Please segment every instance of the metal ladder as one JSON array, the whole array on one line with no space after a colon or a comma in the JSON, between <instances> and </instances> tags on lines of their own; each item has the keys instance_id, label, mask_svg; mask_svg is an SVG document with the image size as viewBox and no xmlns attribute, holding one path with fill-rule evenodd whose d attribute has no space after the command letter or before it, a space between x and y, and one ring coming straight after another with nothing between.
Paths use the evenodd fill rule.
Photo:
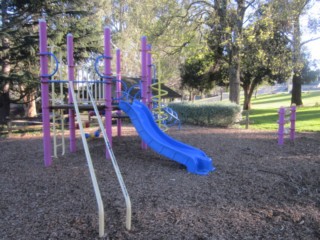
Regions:
<instances>
[{"instance_id":1,"label":"metal ladder","mask_svg":"<svg viewBox=\"0 0 320 240\"><path fill-rule=\"evenodd\" d=\"M62 157L65 153L65 121L64 114L62 109L58 109L60 110L52 110L53 132L53 156L58 159L58 148L61 147L61 155ZM55 87L55 83L53 82L51 83L52 93L51 100L53 106L64 103L63 102L63 83L59 83L59 93L57 93L57 97L56 98ZM62 72L61 68L62 67L58 68L58 75L59 79L62 79ZM51 55L50 64L51 68L54 66L55 62ZM62 60L62 56L60 51L59 53L59 61L61 64ZM54 48L58 46L50 46L51 52L54 52ZM60 131L58 131L57 125L61 126L60 127ZM58 143L59 137L60 139L60 143Z\"/></svg>"},{"instance_id":2,"label":"metal ladder","mask_svg":"<svg viewBox=\"0 0 320 240\"><path fill-rule=\"evenodd\" d=\"M53 125L53 153L55 158L58 158L58 147L61 147L61 155L62 157L65 153L65 120L63 110L54 110L52 111L53 117L52 115ZM60 131L58 131L57 125L61 126L60 127ZM61 141L60 144L59 142L58 144L59 136ZM59 123L56 122L59 121Z\"/></svg>"}]
</instances>

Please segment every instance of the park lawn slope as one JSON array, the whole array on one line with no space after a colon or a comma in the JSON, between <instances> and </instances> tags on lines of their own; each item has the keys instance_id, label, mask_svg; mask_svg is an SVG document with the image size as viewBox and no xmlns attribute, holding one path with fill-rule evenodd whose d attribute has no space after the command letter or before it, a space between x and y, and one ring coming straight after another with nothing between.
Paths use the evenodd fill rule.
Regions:
<instances>
[{"instance_id":1,"label":"park lawn slope","mask_svg":"<svg viewBox=\"0 0 320 240\"><path fill-rule=\"evenodd\" d=\"M320 131L320 107L303 107L297 108L296 123L296 132L313 131ZM250 124L250 128L255 129L276 130L278 127L277 121L278 119L278 108L271 108L267 109L254 109L250 110L250 121L252 121L252 124Z\"/></svg>"},{"instance_id":2,"label":"park lawn slope","mask_svg":"<svg viewBox=\"0 0 320 240\"><path fill-rule=\"evenodd\" d=\"M286 107L290 105L291 94L284 93L286 94L281 94L261 95L256 98L252 100L252 110L250 110L250 120L253 124L250 124L250 128L255 129L276 130L278 127L277 121L278 119L278 111L281 106ZM304 106L297 108L296 125L296 132L313 131L320 131L320 92L305 92L307 93L302 93L302 95Z\"/></svg>"},{"instance_id":3,"label":"park lawn slope","mask_svg":"<svg viewBox=\"0 0 320 240\"><path fill-rule=\"evenodd\" d=\"M278 94L258 95L257 98L252 98L252 108L256 109L277 108L282 107L280 106L286 107L290 106L291 100L291 94L287 93L282 93ZM303 105L304 107L308 107L320 105L320 91L315 91L313 92L306 92L302 93L302 97Z\"/></svg>"}]
</instances>

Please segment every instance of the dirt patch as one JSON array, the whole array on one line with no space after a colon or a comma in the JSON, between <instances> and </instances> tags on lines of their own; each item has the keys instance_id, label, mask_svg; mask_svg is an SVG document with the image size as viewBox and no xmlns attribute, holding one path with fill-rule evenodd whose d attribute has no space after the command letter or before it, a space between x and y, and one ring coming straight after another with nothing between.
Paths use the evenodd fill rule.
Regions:
<instances>
[{"instance_id":1,"label":"dirt patch","mask_svg":"<svg viewBox=\"0 0 320 240\"><path fill-rule=\"evenodd\" d=\"M320 133L298 133L295 145L287 141L283 147L278 146L275 132L234 129L220 129L183 126L182 130L171 129L169 134L179 140L202 149L214 160L216 170L205 177L188 173L184 167L149 150L145 151L140 150L140 140L133 128L129 126L124 128L123 137L114 137L113 148L132 202L133 211L131 232L125 229L125 204L111 162L106 160L103 139L91 140L89 144L105 208L107 239L320 239ZM98 239L98 226L97 207L82 145L78 138L78 151L73 154L69 153L55 160L51 167L45 168L43 162L42 139L36 136L16 136L0 140L0 194L0 239Z\"/></svg>"}]
</instances>

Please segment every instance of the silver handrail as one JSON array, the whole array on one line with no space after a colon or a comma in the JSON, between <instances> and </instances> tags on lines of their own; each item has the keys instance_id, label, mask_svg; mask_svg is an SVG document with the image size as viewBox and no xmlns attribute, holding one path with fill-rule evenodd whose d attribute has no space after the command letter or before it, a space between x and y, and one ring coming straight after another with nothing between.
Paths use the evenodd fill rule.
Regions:
<instances>
[{"instance_id":1,"label":"silver handrail","mask_svg":"<svg viewBox=\"0 0 320 240\"><path fill-rule=\"evenodd\" d=\"M117 176L118 181L122 190L123 195L124 195L126 206L126 227L129 231L131 228L131 218L132 214L131 207L131 203L130 198L123 179L117 162L111 146L106 133L103 123L101 118L96 104L90 89L89 90L89 85L87 85L87 92L91 101L95 114L96 114L100 129L102 133L105 143L107 149L111 158L113 166Z\"/></svg>"},{"instance_id":2,"label":"silver handrail","mask_svg":"<svg viewBox=\"0 0 320 240\"><path fill-rule=\"evenodd\" d=\"M73 85L72 81L69 81L69 88L71 91L74 107L76 113L76 117L78 122L81 135L82 142L84 147L85 153L90 174L93 185L96 198L98 206L99 226L99 237L103 237L104 235L104 208L102 200L101 195L97 181L93 165L92 160L89 149L82 123L78 104Z\"/></svg>"}]
</instances>

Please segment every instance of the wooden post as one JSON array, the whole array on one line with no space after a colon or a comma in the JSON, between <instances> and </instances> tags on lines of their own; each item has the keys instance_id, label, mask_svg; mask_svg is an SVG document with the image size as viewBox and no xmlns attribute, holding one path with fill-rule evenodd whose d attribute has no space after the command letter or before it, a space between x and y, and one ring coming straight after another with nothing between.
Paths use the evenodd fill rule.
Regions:
<instances>
[{"instance_id":1,"label":"wooden post","mask_svg":"<svg viewBox=\"0 0 320 240\"><path fill-rule=\"evenodd\" d=\"M12 133L12 123L10 117L6 117L7 121L8 136L10 137Z\"/></svg>"},{"instance_id":2,"label":"wooden post","mask_svg":"<svg viewBox=\"0 0 320 240\"><path fill-rule=\"evenodd\" d=\"M246 129L249 129L249 110L247 110L246 113Z\"/></svg>"}]
</instances>

